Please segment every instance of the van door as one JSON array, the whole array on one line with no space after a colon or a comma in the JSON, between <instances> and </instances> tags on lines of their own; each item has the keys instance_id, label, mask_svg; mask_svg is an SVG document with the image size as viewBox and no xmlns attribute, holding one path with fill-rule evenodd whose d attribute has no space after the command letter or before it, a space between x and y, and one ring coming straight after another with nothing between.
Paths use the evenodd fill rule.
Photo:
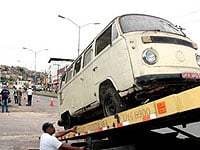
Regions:
<instances>
[{"instance_id":1,"label":"van door","mask_svg":"<svg viewBox=\"0 0 200 150\"><path fill-rule=\"evenodd\" d=\"M122 91L132 86L134 81L130 58L129 51L127 47L126 40L121 36L119 36L119 32L117 32L117 28L116 28L115 24L111 24L99 37L96 41L95 52L96 57L93 63L94 79L96 90L99 91L99 84L103 82L105 80L110 79L113 83L116 89L117 90Z\"/></svg>"},{"instance_id":2,"label":"van door","mask_svg":"<svg viewBox=\"0 0 200 150\"><path fill-rule=\"evenodd\" d=\"M82 95L84 98L83 97L83 102L82 102L84 106L88 106L90 104L95 105L96 101L97 100L95 91L94 86L94 78L93 74L94 75L92 70L93 68L93 64L92 60L94 55L92 44L91 46L89 46L87 50L84 52L83 57L83 65L81 77L81 81L83 85L82 86Z\"/></svg>"}]
</instances>

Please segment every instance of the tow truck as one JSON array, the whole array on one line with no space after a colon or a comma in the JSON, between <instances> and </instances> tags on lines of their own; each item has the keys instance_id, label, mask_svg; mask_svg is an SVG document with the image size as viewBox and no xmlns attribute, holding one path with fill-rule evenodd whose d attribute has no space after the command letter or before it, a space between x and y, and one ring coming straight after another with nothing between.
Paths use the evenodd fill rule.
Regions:
<instances>
[{"instance_id":1,"label":"tow truck","mask_svg":"<svg viewBox=\"0 0 200 150\"><path fill-rule=\"evenodd\" d=\"M134 108L133 108L108 117L77 126L77 133L70 133L60 138L61 141L65 141L75 146L86 146L86 150L134 150L155 149L153 150L162 149L179 149L184 150L193 149L199 149L200 143L200 123L199 125L200 117L200 86L175 94L170 95Z\"/></svg>"}]
</instances>

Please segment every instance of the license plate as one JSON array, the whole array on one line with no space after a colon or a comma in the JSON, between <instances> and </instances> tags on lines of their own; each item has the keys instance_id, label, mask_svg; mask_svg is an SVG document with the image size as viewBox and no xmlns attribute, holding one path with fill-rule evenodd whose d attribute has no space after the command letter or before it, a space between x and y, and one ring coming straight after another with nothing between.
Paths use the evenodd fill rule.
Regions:
<instances>
[{"instance_id":1,"label":"license plate","mask_svg":"<svg viewBox=\"0 0 200 150\"><path fill-rule=\"evenodd\" d=\"M200 79L200 73L195 73L185 72L181 74L182 78L189 79Z\"/></svg>"}]
</instances>

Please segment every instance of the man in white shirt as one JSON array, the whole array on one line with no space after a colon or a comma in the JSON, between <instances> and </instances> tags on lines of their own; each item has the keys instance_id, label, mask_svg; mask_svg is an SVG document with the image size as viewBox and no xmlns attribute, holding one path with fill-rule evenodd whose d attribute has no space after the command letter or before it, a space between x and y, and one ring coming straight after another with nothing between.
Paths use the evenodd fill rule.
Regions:
<instances>
[{"instance_id":1,"label":"man in white shirt","mask_svg":"<svg viewBox=\"0 0 200 150\"><path fill-rule=\"evenodd\" d=\"M30 86L27 91L27 98L28 96L27 100L28 98L27 105L27 106L31 106L32 102L32 94L33 92Z\"/></svg>"},{"instance_id":2,"label":"man in white shirt","mask_svg":"<svg viewBox=\"0 0 200 150\"><path fill-rule=\"evenodd\" d=\"M68 145L65 143L63 143L56 138L61 137L66 134L70 132L76 132L76 127L71 128L71 129L55 132L55 128L52 123L47 122L43 124L42 129L44 133L41 135L40 140L40 150L60 150L58 149L67 150L84 150L84 147L75 147Z\"/></svg>"}]
</instances>

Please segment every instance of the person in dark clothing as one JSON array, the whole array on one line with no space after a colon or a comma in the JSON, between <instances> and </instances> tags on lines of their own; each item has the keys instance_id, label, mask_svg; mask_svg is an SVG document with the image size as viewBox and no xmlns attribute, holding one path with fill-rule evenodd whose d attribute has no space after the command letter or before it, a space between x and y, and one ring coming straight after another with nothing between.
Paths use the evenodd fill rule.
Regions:
<instances>
[{"instance_id":1,"label":"person in dark clothing","mask_svg":"<svg viewBox=\"0 0 200 150\"><path fill-rule=\"evenodd\" d=\"M14 87L13 96L14 96L15 104L18 104L18 93L16 87Z\"/></svg>"},{"instance_id":2,"label":"person in dark clothing","mask_svg":"<svg viewBox=\"0 0 200 150\"><path fill-rule=\"evenodd\" d=\"M2 104L1 103L2 107L2 113L4 113L4 107L6 107L6 112L10 112L8 110L8 99L10 95L10 91L8 90L6 85L4 85L2 91L1 90L2 102L1 100Z\"/></svg>"},{"instance_id":3,"label":"person in dark clothing","mask_svg":"<svg viewBox=\"0 0 200 150\"><path fill-rule=\"evenodd\" d=\"M22 90L20 86L18 90L17 89L18 95L18 105L21 106L22 106Z\"/></svg>"}]
</instances>

